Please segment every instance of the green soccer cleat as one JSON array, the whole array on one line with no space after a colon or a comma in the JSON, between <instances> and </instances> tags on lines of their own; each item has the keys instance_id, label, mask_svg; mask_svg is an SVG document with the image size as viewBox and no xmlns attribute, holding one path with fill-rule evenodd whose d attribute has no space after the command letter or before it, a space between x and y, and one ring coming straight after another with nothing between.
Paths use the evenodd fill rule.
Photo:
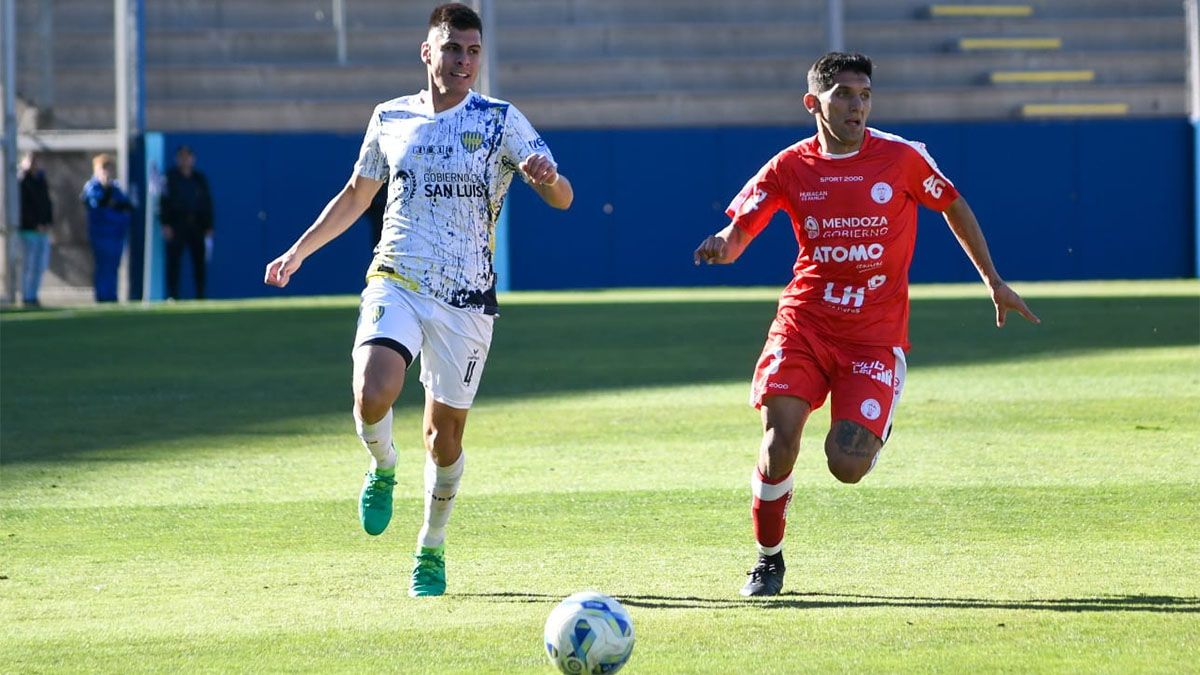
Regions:
<instances>
[{"instance_id":1,"label":"green soccer cleat","mask_svg":"<svg viewBox=\"0 0 1200 675\"><path fill-rule=\"evenodd\" d=\"M371 535L379 535L388 527L392 514L392 493L396 482L391 472L367 472L360 496L359 509L360 520L365 531Z\"/></svg>"},{"instance_id":2,"label":"green soccer cleat","mask_svg":"<svg viewBox=\"0 0 1200 675\"><path fill-rule=\"evenodd\" d=\"M412 574L409 595L413 597L440 596L445 593L446 579L444 553L444 545L433 548L423 546L415 556L415 562Z\"/></svg>"}]
</instances>

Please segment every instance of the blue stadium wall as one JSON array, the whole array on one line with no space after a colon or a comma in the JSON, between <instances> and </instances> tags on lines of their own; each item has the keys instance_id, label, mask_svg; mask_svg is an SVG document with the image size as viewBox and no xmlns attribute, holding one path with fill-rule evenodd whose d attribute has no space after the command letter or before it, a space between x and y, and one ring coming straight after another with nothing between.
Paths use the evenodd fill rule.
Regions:
<instances>
[{"instance_id":1,"label":"blue stadium wall","mask_svg":"<svg viewBox=\"0 0 1200 675\"><path fill-rule=\"evenodd\" d=\"M1186 119L885 125L885 129L925 143L941 167L967 197L979 217L1002 275L1013 280L1043 280L1194 277L1197 270L1194 128ZM569 212L551 210L519 182L509 194L507 240L509 277L501 286L514 290L645 286L784 285L797 250L787 218L779 215L735 266L696 268L690 254L700 239L726 224L723 207L749 177L779 149L812 132L807 127L644 130L555 130L544 134L577 194ZM359 134L261 134L191 133L165 135L167 158L184 142L196 150L199 167L209 176L216 202L216 237L210 275L210 298L357 293L370 257L369 229L363 221L311 258L284 292L262 285L263 266L293 242L349 177L360 141ZM953 282L978 279L939 215L923 210L911 279L915 282Z\"/></svg>"}]
</instances>

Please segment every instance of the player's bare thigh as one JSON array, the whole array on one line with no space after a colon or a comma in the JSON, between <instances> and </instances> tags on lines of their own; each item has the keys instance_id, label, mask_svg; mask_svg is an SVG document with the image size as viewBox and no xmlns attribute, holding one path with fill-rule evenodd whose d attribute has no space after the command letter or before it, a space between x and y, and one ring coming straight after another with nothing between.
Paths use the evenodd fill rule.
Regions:
<instances>
[{"instance_id":1,"label":"player's bare thigh","mask_svg":"<svg viewBox=\"0 0 1200 675\"><path fill-rule=\"evenodd\" d=\"M811 412L811 407L808 402L798 397L781 395L774 395L763 399L761 410L763 429L763 436L758 463L758 470L769 479L778 480L788 475L792 470L798 455L803 428Z\"/></svg>"},{"instance_id":2,"label":"player's bare thigh","mask_svg":"<svg viewBox=\"0 0 1200 675\"><path fill-rule=\"evenodd\" d=\"M870 471L883 445L883 441L871 431L855 421L842 419L833 421L831 428L825 440L825 451L830 472L840 481L846 483L857 483Z\"/></svg>"},{"instance_id":3,"label":"player's bare thigh","mask_svg":"<svg viewBox=\"0 0 1200 675\"><path fill-rule=\"evenodd\" d=\"M356 413L365 423L372 424L384 417L401 393L408 365L404 357L393 348L377 344L362 344L352 351L353 369L352 383Z\"/></svg>"}]
</instances>

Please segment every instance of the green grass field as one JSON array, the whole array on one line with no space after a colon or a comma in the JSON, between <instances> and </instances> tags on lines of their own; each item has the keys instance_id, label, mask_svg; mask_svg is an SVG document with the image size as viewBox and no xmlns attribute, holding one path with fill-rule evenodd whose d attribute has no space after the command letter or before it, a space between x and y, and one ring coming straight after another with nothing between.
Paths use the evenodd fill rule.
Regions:
<instances>
[{"instance_id":1,"label":"green grass field","mask_svg":"<svg viewBox=\"0 0 1200 675\"><path fill-rule=\"evenodd\" d=\"M772 314L776 290L715 290L509 295L466 438L468 468L447 541L449 596L413 601L405 592L421 507L420 389L414 375L396 411L399 489L392 528L378 539L360 532L355 503L367 458L352 431L348 354L356 317L355 297L2 314L0 324L0 672L550 672L541 647L542 622L559 598L592 588L619 597L632 612L638 643L626 673L948 672L1195 672L1200 658L1200 282L1019 285L1045 324L1033 328L1017 317L998 332L982 287L919 287L914 294L909 378L893 435L875 472L857 486L840 485L826 472L821 446L829 414L814 413L799 460L786 549L789 567L784 596L751 602L736 595L753 560L748 481L760 437L757 414L745 404L750 372Z\"/></svg>"}]
</instances>

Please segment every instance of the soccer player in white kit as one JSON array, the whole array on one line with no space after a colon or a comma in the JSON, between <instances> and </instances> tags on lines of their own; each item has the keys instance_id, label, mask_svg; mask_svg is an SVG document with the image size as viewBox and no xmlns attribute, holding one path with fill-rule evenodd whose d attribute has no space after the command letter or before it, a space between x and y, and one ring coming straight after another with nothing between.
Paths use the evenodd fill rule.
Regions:
<instances>
[{"instance_id":1,"label":"soccer player in white kit","mask_svg":"<svg viewBox=\"0 0 1200 675\"><path fill-rule=\"evenodd\" d=\"M407 368L421 355L420 380L425 387L424 434L426 450L424 523L419 534L410 588L411 596L435 596L445 593L444 532L464 468L463 431L488 355L497 308L493 254L496 221L512 177L518 173L552 208L567 209L574 198L570 182L558 172L552 154L526 118L510 103L478 94L470 89L482 64L482 23L476 12L461 3L450 3L435 7L419 54L427 69L428 89L379 104L371 116L352 177L293 246L266 267L265 283L283 288L307 257L356 223L384 181L389 183L383 234L367 274L353 350L354 416L358 435L373 458L360 497L360 519L367 534L381 535L391 519L396 455L392 440L392 406L402 390Z\"/></svg>"}]
</instances>

